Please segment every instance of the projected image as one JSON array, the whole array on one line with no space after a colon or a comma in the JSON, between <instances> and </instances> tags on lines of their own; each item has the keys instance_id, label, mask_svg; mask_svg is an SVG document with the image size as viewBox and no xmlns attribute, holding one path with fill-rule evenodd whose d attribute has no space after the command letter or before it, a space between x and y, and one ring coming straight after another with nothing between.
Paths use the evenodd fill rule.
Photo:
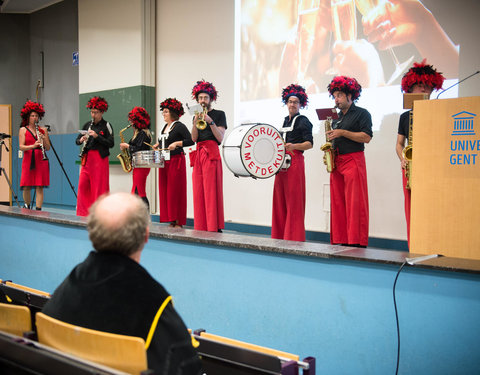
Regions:
<instances>
[{"instance_id":1,"label":"projected image","mask_svg":"<svg viewBox=\"0 0 480 375\"><path fill-rule=\"evenodd\" d=\"M389 0L241 0L240 53L240 102L277 98L282 87L294 82L306 87L309 94L324 93L333 76L340 74L356 77L364 88L374 88L398 85L404 73L414 62L424 59L433 64L449 79L458 79L459 48L450 38L435 16L435 6L446 1Z\"/></svg>"}]
</instances>

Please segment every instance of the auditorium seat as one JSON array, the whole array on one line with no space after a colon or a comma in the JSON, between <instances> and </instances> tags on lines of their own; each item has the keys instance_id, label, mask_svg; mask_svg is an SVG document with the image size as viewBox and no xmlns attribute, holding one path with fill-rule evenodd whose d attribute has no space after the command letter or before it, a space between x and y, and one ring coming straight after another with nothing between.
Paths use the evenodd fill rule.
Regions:
<instances>
[{"instance_id":1,"label":"auditorium seat","mask_svg":"<svg viewBox=\"0 0 480 375\"><path fill-rule=\"evenodd\" d=\"M246 375L277 374L282 375L299 374L299 369L303 369L303 375L315 375L315 358L308 357L300 361L298 355L269 348L233 339L208 333L201 329L194 331L193 337L199 344L197 349L202 359L203 370L210 375L220 375L226 373L230 375Z\"/></svg>"},{"instance_id":2,"label":"auditorium seat","mask_svg":"<svg viewBox=\"0 0 480 375\"><path fill-rule=\"evenodd\" d=\"M26 332L31 331L32 328L30 311L28 307L15 305L13 304L0 303L0 331L7 332L19 336L23 336L23 333Z\"/></svg>"},{"instance_id":3,"label":"auditorium seat","mask_svg":"<svg viewBox=\"0 0 480 375\"><path fill-rule=\"evenodd\" d=\"M51 295L49 293L36 289L31 288L23 285L17 284L7 280L0 280L0 296L3 297L0 302L6 302L30 307L37 311L40 311L49 299Z\"/></svg>"},{"instance_id":4,"label":"auditorium seat","mask_svg":"<svg viewBox=\"0 0 480 375\"><path fill-rule=\"evenodd\" d=\"M147 359L145 347L145 342L142 338L115 334L93 330L69 324L50 317L40 312L36 314L36 321L38 340L40 343L72 355L113 368L132 374L148 373L147 367Z\"/></svg>"}]
</instances>

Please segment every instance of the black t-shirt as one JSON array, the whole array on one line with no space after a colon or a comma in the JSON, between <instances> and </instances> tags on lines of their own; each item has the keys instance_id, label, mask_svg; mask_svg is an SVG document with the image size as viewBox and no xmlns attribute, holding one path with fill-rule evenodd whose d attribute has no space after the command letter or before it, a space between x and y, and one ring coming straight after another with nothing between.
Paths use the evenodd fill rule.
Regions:
<instances>
[{"instance_id":1,"label":"black t-shirt","mask_svg":"<svg viewBox=\"0 0 480 375\"><path fill-rule=\"evenodd\" d=\"M183 147L186 147L193 145L194 143L192 140L191 135L188 129L182 122L177 121L173 124L173 128L170 131L168 137L165 141L165 146L166 148L171 144L178 141L183 141ZM171 156L183 153L183 148L178 146L176 149L170 152ZM168 124L165 124L161 132L163 134ZM161 148L162 146L160 139L158 141Z\"/></svg>"},{"instance_id":2,"label":"black t-shirt","mask_svg":"<svg viewBox=\"0 0 480 375\"><path fill-rule=\"evenodd\" d=\"M227 130L227 124L226 119L225 112L223 111L212 109L207 113L212 119L215 122L216 126L223 127ZM197 142L209 140L213 140L220 144L221 144L215 137L209 125L205 129L201 130L198 130L198 137Z\"/></svg>"},{"instance_id":3,"label":"black t-shirt","mask_svg":"<svg viewBox=\"0 0 480 375\"><path fill-rule=\"evenodd\" d=\"M405 112L400 116L399 122L398 133L400 135L406 136L405 137L408 143L409 133L409 118L410 110Z\"/></svg>"},{"instance_id":4,"label":"black t-shirt","mask_svg":"<svg viewBox=\"0 0 480 375\"><path fill-rule=\"evenodd\" d=\"M354 132L364 132L373 138L371 114L366 109L359 107L357 107L353 102L346 114L340 111L338 119L333 120L332 129L342 129ZM346 154L356 152L364 151L364 143L356 142L345 137L340 137L333 140L333 148L337 150L339 154Z\"/></svg>"},{"instance_id":5,"label":"black t-shirt","mask_svg":"<svg viewBox=\"0 0 480 375\"><path fill-rule=\"evenodd\" d=\"M129 143L130 148L129 149L131 154L132 154L139 151L144 151L151 150L151 147L146 144L145 143L145 142L151 144L151 136L148 135L145 131L141 130L140 130L135 137L130 140Z\"/></svg>"},{"instance_id":6,"label":"black t-shirt","mask_svg":"<svg viewBox=\"0 0 480 375\"><path fill-rule=\"evenodd\" d=\"M311 123L307 117L299 114L291 118L290 120L290 116L286 116L284 120L283 127L290 127L294 119L295 119L294 127L292 131L286 133L286 143L291 143L295 144L298 143L302 143L306 141L313 143L312 129L313 127Z\"/></svg>"}]
</instances>

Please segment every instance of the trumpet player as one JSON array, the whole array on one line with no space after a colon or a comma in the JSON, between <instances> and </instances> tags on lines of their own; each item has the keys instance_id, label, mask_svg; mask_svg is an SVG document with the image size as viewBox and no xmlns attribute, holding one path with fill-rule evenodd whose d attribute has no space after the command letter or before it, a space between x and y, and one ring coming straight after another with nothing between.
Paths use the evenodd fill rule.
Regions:
<instances>
[{"instance_id":1,"label":"trumpet player","mask_svg":"<svg viewBox=\"0 0 480 375\"><path fill-rule=\"evenodd\" d=\"M421 63L414 63L412 67L406 72L401 81L401 88L403 93L422 93L427 94L429 98L434 89L435 90L441 89L445 78L432 65L428 65L424 59ZM404 193L404 204L407 229L407 238L409 244L410 234L410 217L411 195L411 190L407 188L407 179L405 171L407 163L403 155L403 150L409 138L410 118L410 111L406 111L400 116L398 130L396 145L396 152L401 164L403 189Z\"/></svg>"},{"instance_id":2,"label":"trumpet player","mask_svg":"<svg viewBox=\"0 0 480 375\"><path fill-rule=\"evenodd\" d=\"M190 163L193 167L193 174L192 178L194 210L194 229L208 231L221 232L224 227L223 184L222 166L219 148L227 128L226 116L223 111L212 109L211 104L217 99L217 92L212 83L202 80L196 83L192 90L192 96L204 109L203 113L195 115L191 133L193 141L197 143L196 151L190 152Z\"/></svg>"},{"instance_id":3,"label":"trumpet player","mask_svg":"<svg viewBox=\"0 0 480 375\"><path fill-rule=\"evenodd\" d=\"M86 107L90 110L91 121L86 122L83 126L84 134L79 134L76 140L76 145L82 145L81 157L82 161L79 179L77 201L77 208L76 212L78 216L87 216L91 205L95 202L98 197L105 193L109 192L109 149L114 146L114 141L113 132L111 124L103 119L103 115L108 109L108 103L104 98L96 96L89 100Z\"/></svg>"},{"instance_id":4,"label":"trumpet player","mask_svg":"<svg viewBox=\"0 0 480 375\"><path fill-rule=\"evenodd\" d=\"M186 125L178 120L184 115L184 109L182 103L174 98L166 98L160 105L165 123L161 131L161 135L165 137L164 147L168 149L170 154L170 160L164 160L164 167L159 169L159 178L160 222L169 222L171 227L181 227L186 224L187 200L186 163L183 148L193 145L191 135ZM163 144L159 142L153 147L157 147Z\"/></svg>"},{"instance_id":5,"label":"trumpet player","mask_svg":"<svg viewBox=\"0 0 480 375\"><path fill-rule=\"evenodd\" d=\"M361 87L356 79L344 76L336 76L327 87L330 94L335 101L335 106L340 110L338 119L333 120L332 130L327 132L327 140L332 141L335 154L335 168L330 176L331 224L331 233L330 240L332 244L339 244L358 247L364 247L368 246L369 222L369 211L366 166L364 153L365 143L369 143L373 136L371 115L367 110L356 106L355 102L360 97Z\"/></svg>"},{"instance_id":6,"label":"trumpet player","mask_svg":"<svg viewBox=\"0 0 480 375\"><path fill-rule=\"evenodd\" d=\"M305 228L304 223L306 199L305 178L305 168L303 152L313 147L312 125L306 116L300 115L300 109L305 107L308 102L308 97L303 86L292 84L282 90L282 100L288 109L288 115L284 120L283 127L293 127L292 131L286 132L285 145L286 152L291 155L291 164L287 170L281 170L276 174L274 183L272 213L272 227L271 238L280 239L298 241L305 241Z\"/></svg>"},{"instance_id":7,"label":"trumpet player","mask_svg":"<svg viewBox=\"0 0 480 375\"><path fill-rule=\"evenodd\" d=\"M129 112L128 117L129 123L133 126L134 130L133 136L128 143L120 143L120 149L123 151L128 149L130 156L139 151L145 151L150 150L150 144L152 139L150 131L150 116L145 108L136 106ZM132 175L132 180L133 180L131 193L139 196L146 204L149 208L149 202L146 193L146 181L150 172L150 168L133 168Z\"/></svg>"},{"instance_id":8,"label":"trumpet player","mask_svg":"<svg viewBox=\"0 0 480 375\"><path fill-rule=\"evenodd\" d=\"M25 208L31 208L31 189L35 187L36 195L36 210L41 210L44 197L43 187L48 187L50 183L49 176L49 161L46 157L45 152L50 149L50 142L46 128L38 126L38 122L44 116L45 111L42 105L30 100L26 102L21 111L22 123L19 132L19 149L23 152L22 171L20 185L23 192L23 196L25 204Z\"/></svg>"}]
</instances>

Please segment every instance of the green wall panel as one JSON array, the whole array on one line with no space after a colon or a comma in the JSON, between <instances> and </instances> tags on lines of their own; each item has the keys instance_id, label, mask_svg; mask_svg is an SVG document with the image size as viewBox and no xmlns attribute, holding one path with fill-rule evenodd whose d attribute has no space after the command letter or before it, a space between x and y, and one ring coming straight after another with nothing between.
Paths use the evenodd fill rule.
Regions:
<instances>
[{"instance_id":1,"label":"green wall panel","mask_svg":"<svg viewBox=\"0 0 480 375\"><path fill-rule=\"evenodd\" d=\"M108 121L112 126L114 131L115 145L110 151L109 163L119 164L117 157L120 151L119 146L120 140L119 131L128 125L128 114L134 106L139 106L144 107L151 116L151 129L155 132L156 119L155 96L155 87L140 85L138 86L128 87L116 89L85 93L79 95L79 129L81 129L84 123L91 120L90 113L86 106L89 99L94 96L100 96L105 98L109 105L108 111L104 113L104 119ZM133 134L133 130L130 129L123 133L127 143Z\"/></svg>"}]
</instances>

